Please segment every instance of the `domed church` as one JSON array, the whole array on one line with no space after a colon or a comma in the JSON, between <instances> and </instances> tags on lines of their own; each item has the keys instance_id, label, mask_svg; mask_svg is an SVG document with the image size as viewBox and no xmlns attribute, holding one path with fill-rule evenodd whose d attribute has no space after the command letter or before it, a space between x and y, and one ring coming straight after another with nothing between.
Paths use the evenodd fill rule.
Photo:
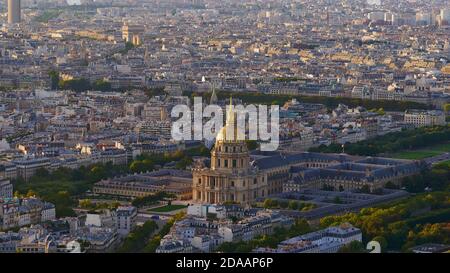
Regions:
<instances>
[{"instance_id":1,"label":"domed church","mask_svg":"<svg viewBox=\"0 0 450 273\"><path fill-rule=\"evenodd\" d=\"M201 203L220 204L226 202L230 202L244 204L249 204L255 201L256 197L266 197L268 184L266 174L250 164L250 155L245 140L238 140L237 133L236 114L233 110L231 99L230 105L226 115L226 123L224 127L220 129L217 135L214 147L211 153L211 168L197 168L193 170L193 201L197 203Z\"/></svg>"}]
</instances>

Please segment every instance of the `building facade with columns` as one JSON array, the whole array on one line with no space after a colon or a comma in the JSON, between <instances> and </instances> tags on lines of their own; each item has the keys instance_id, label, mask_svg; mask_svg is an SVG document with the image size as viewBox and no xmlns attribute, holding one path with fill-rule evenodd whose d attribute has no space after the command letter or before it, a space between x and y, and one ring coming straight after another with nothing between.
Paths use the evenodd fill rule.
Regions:
<instances>
[{"instance_id":1,"label":"building facade with columns","mask_svg":"<svg viewBox=\"0 0 450 273\"><path fill-rule=\"evenodd\" d=\"M216 138L215 145L211 153L211 162L210 167L193 168L193 201L197 203L205 203L216 204L230 202L244 204L249 204L253 202L258 198L267 196L268 192L268 186L267 175L251 164L250 155L245 140L237 140L237 130L235 124L235 113L233 113L232 106L230 105L225 126L219 132Z\"/></svg>"}]
</instances>

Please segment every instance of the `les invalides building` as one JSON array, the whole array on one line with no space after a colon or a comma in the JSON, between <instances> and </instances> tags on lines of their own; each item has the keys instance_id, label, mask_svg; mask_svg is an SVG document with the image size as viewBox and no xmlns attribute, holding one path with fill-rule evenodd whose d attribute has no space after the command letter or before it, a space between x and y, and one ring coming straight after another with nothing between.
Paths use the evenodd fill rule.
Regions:
<instances>
[{"instance_id":1,"label":"les invalides building","mask_svg":"<svg viewBox=\"0 0 450 273\"><path fill-rule=\"evenodd\" d=\"M233 112L231 102L230 103L230 108L227 113L227 118L225 126L219 132L216 138L215 144L211 154L211 167L194 168L193 173L193 201L197 203L201 203L220 204L226 202L231 202L243 204L249 204L255 201L256 198L267 196L268 183L266 174L250 164L250 157L248 149L244 140L237 140L237 129L235 113ZM232 130L232 134L226 132Z\"/></svg>"}]
</instances>

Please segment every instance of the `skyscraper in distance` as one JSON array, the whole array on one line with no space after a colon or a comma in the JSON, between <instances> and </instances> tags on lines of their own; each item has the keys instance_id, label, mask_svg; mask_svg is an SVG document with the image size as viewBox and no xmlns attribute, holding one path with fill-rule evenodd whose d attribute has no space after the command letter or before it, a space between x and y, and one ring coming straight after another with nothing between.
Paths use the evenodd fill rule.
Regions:
<instances>
[{"instance_id":1,"label":"skyscraper in distance","mask_svg":"<svg viewBox=\"0 0 450 273\"><path fill-rule=\"evenodd\" d=\"M21 0L8 0L8 22L9 24L13 24L20 23L21 19Z\"/></svg>"}]
</instances>

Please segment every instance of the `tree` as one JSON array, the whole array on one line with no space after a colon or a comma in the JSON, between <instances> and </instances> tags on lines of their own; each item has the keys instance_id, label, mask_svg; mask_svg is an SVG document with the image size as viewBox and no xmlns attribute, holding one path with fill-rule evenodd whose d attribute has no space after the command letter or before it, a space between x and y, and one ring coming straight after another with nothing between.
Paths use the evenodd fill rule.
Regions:
<instances>
[{"instance_id":1,"label":"tree","mask_svg":"<svg viewBox=\"0 0 450 273\"><path fill-rule=\"evenodd\" d=\"M450 126L435 126L431 127L423 127L412 130L405 130L398 132L391 133L368 140L361 141L356 143L350 143L346 144L346 152L353 155L374 156L380 153L391 153L404 150L408 150L420 148L428 146L432 143L434 144L441 143L446 143L450 138ZM341 152L341 146L336 144L332 144L328 146L323 145L309 149L312 152L316 152L337 153Z\"/></svg>"},{"instance_id":2,"label":"tree","mask_svg":"<svg viewBox=\"0 0 450 273\"><path fill-rule=\"evenodd\" d=\"M35 175L40 177L43 178L48 178L48 177L50 174L48 170L44 168L40 168L37 170L36 171Z\"/></svg>"},{"instance_id":3,"label":"tree","mask_svg":"<svg viewBox=\"0 0 450 273\"><path fill-rule=\"evenodd\" d=\"M129 234L127 236L124 241L123 245L119 248L118 252L123 253L132 253L145 252L147 247L146 242L150 237L158 228L157 224L153 221L146 221L142 227L138 227L133 231Z\"/></svg>"},{"instance_id":4,"label":"tree","mask_svg":"<svg viewBox=\"0 0 450 273\"><path fill-rule=\"evenodd\" d=\"M263 207L267 209L272 208L273 204L272 199L269 198L265 199L265 200L263 204Z\"/></svg>"},{"instance_id":5,"label":"tree","mask_svg":"<svg viewBox=\"0 0 450 273\"><path fill-rule=\"evenodd\" d=\"M381 115L385 115L385 112L383 108L379 108L377 111L377 114Z\"/></svg>"},{"instance_id":6,"label":"tree","mask_svg":"<svg viewBox=\"0 0 450 273\"><path fill-rule=\"evenodd\" d=\"M193 161L191 157L186 156L178 162L176 163L175 168L184 170L185 168L186 170L187 166L191 165Z\"/></svg>"},{"instance_id":7,"label":"tree","mask_svg":"<svg viewBox=\"0 0 450 273\"><path fill-rule=\"evenodd\" d=\"M246 142L248 150L254 150L258 148L258 142L254 140L246 140Z\"/></svg>"},{"instance_id":8,"label":"tree","mask_svg":"<svg viewBox=\"0 0 450 273\"><path fill-rule=\"evenodd\" d=\"M111 83L109 81L103 80L98 80L93 84L92 88L95 90L97 90L105 92L110 91L112 90Z\"/></svg>"},{"instance_id":9,"label":"tree","mask_svg":"<svg viewBox=\"0 0 450 273\"><path fill-rule=\"evenodd\" d=\"M402 186L405 187L408 192L416 193L420 192L424 192L423 191L425 187L425 182L422 175L416 175L418 176L407 177L402 180Z\"/></svg>"},{"instance_id":10,"label":"tree","mask_svg":"<svg viewBox=\"0 0 450 273\"><path fill-rule=\"evenodd\" d=\"M49 72L49 74L51 82L51 89L53 90L57 90L59 86L60 77L58 72L54 70L53 70Z\"/></svg>"},{"instance_id":11,"label":"tree","mask_svg":"<svg viewBox=\"0 0 450 273\"><path fill-rule=\"evenodd\" d=\"M84 78L81 78L79 79L63 80L59 82L59 87L60 89L71 90L78 92L83 92L91 89L92 87L90 81Z\"/></svg>"},{"instance_id":12,"label":"tree","mask_svg":"<svg viewBox=\"0 0 450 273\"><path fill-rule=\"evenodd\" d=\"M164 87L156 87L152 88L148 88L144 90L145 94L150 98L154 97L155 96L162 96L166 94L164 90L165 90Z\"/></svg>"},{"instance_id":13,"label":"tree","mask_svg":"<svg viewBox=\"0 0 450 273\"><path fill-rule=\"evenodd\" d=\"M348 244L341 247L338 251L338 253L364 253L366 252L363 244L359 241L352 241L352 242Z\"/></svg>"},{"instance_id":14,"label":"tree","mask_svg":"<svg viewBox=\"0 0 450 273\"><path fill-rule=\"evenodd\" d=\"M298 209L298 202L293 200L292 200L290 201L289 202L289 206L288 204L289 209L296 210Z\"/></svg>"},{"instance_id":15,"label":"tree","mask_svg":"<svg viewBox=\"0 0 450 273\"><path fill-rule=\"evenodd\" d=\"M144 248L143 251L145 253L152 253L156 252L156 250L160 244L161 238L158 234L157 236L154 236Z\"/></svg>"},{"instance_id":16,"label":"tree","mask_svg":"<svg viewBox=\"0 0 450 273\"><path fill-rule=\"evenodd\" d=\"M272 202L271 203L273 208L275 208L279 206L279 201L276 199L272 199Z\"/></svg>"},{"instance_id":17,"label":"tree","mask_svg":"<svg viewBox=\"0 0 450 273\"><path fill-rule=\"evenodd\" d=\"M367 184L366 184L362 186L360 190L361 194L362 193L370 194L371 193L370 188Z\"/></svg>"},{"instance_id":18,"label":"tree","mask_svg":"<svg viewBox=\"0 0 450 273\"><path fill-rule=\"evenodd\" d=\"M398 186L393 183L394 182L388 181L385 185L384 187L387 189L398 189Z\"/></svg>"},{"instance_id":19,"label":"tree","mask_svg":"<svg viewBox=\"0 0 450 273\"><path fill-rule=\"evenodd\" d=\"M132 205L136 207L140 207L147 206L155 204L160 201L164 200L166 198L173 198L174 196L173 194L169 194L165 192L161 191L154 194L142 197L138 197L136 198L132 201Z\"/></svg>"},{"instance_id":20,"label":"tree","mask_svg":"<svg viewBox=\"0 0 450 273\"><path fill-rule=\"evenodd\" d=\"M310 232L311 232L311 228L309 224L306 219L302 218L298 219L296 219L294 225L289 229L288 234L289 237L292 237L304 234Z\"/></svg>"},{"instance_id":21,"label":"tree","mask_svg":"<svg viewBox=\"0 0 450 273\"><path fill-rule=\"evenodd\" d=\"M377 236L373 238L372 241L375 241L379 243L381 247L381 249L383 252L387 250L388 246L388 243L386 239L382 236Z\"/></svg>"},{"instance_id":22,"label":"tree","mask_svg":"<svg viewBox=\"0 0 450 273\"><path fill-rule=\"evenodd\" d=\"M126 42L125 46L127 50L129 50L133 48L134 46L135 45L131 42Z\"/></svg>"},{"instance_id":23,"label":"tree","mask_svg":"<svg viewBox=\"0 0 450 273\"><path fill-rule=\"evenodd\" d=\"M146 160L142 161L136 160L131 163L130 168L131 171L137 173L144 172L148 171L153 170L153 163L150 161L149 160L145 161Z\"/></svg>"},{"instance_id":24,"label":"tree","mask_svg":"<svg viewBox=\"0 0 450 273\"><path fill-rule=\"evenodd\" d=\"M29 189L26 195L27 198L36 197L37 195L36 191L35 193L31 188L30 191Z\"/></svg>"},{"instance_id":25,"label":"tree","mask_svg":"<svg viewBox=\"0 0 450 273\"><path fill-rule=\"evenodd\" d=\"M97 165L92 167L89 173L89 176L92 181L98 181L106 177L107 173L105 167L100 165Z\"/></svg>"},{"instance_id":26,"label":"tree","mask_svg":"<svg viewBox=\"0 0 450 273\"><path fill-rule=\"evenodd\" d=\"M288 207L288 201L282 200L280 200L279 203L280 208L285 209Z\"/></svg>"},{"instance_id":27,"label":"tree","mask_svg":"<svg viewBox=\"0 0 450 273\"><path fill-rule=\"evenodd\" d=\"M79 201L79 205L80 207L85 209L89 209L93 207L93 204L91 200L89 199L84 199Z\"/></svg>"},{"instance_id":28,"label":"tree","mask_svg":"<svg viewBox=\"0 0 450 273\"><path fill-rule=\"evenodd\" d=\"M444 105L444 111L449 112L450 112L450 103L448 103Z\"/></svg>"}]
</instances>

